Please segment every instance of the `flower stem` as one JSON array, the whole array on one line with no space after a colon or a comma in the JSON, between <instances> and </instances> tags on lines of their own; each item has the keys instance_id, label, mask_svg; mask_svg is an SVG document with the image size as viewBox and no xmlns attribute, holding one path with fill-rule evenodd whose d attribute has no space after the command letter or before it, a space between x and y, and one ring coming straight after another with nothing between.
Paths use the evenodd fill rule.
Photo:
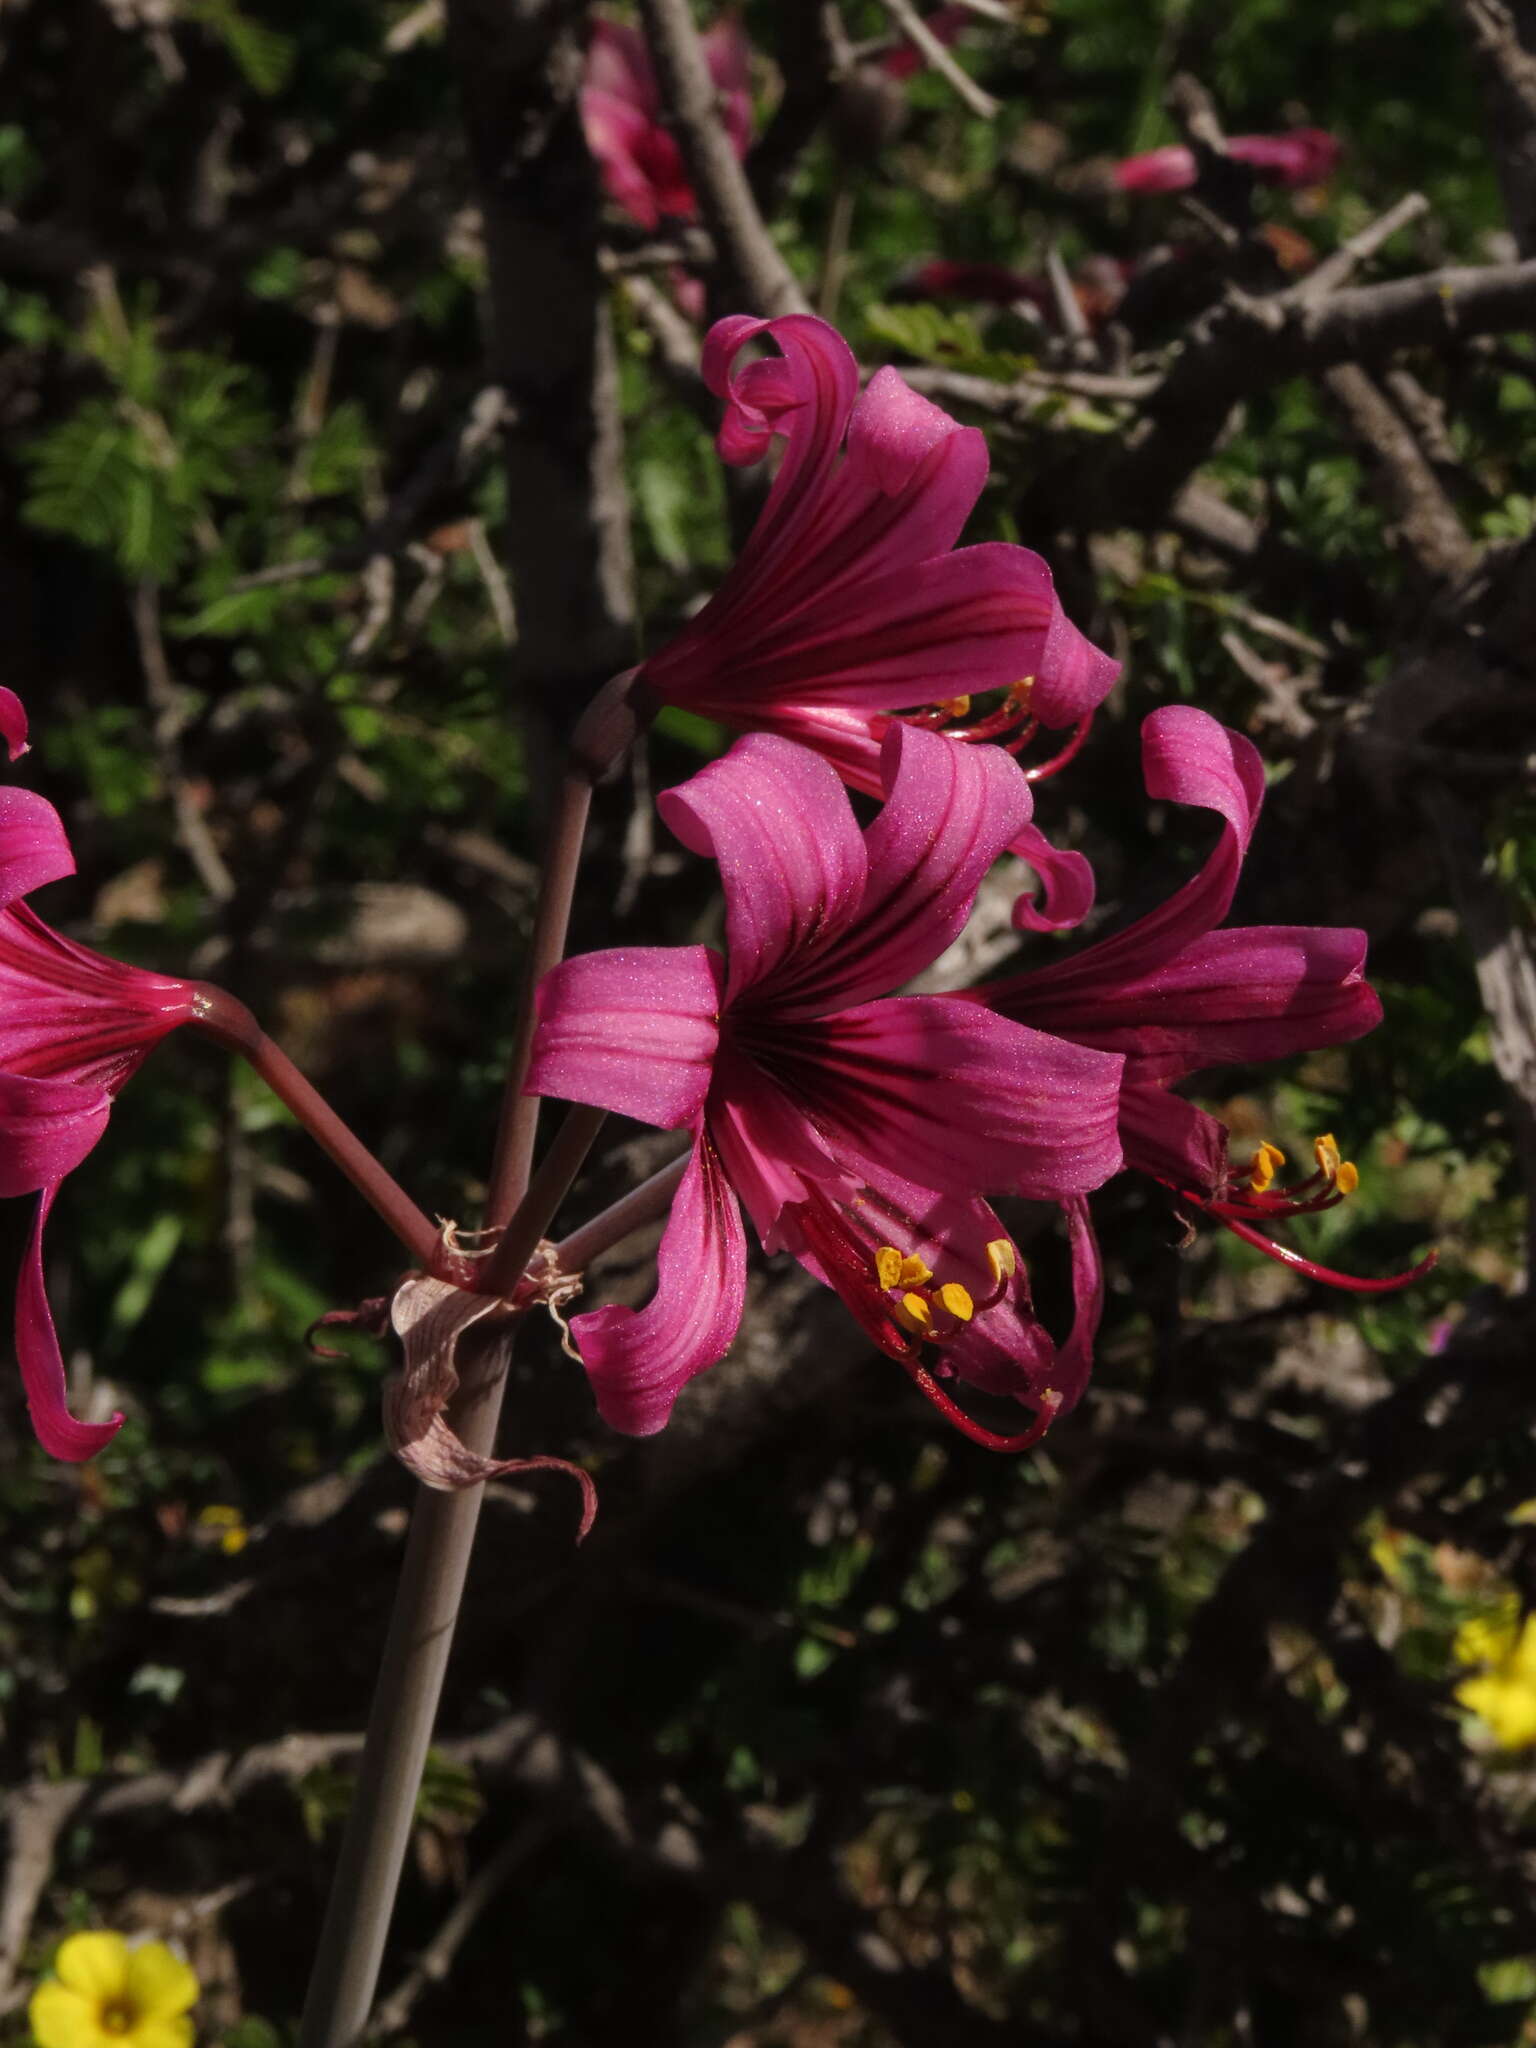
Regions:
<instances>
[{"instance_id":1,"label":"flower stem","mask_svg":"<svg viewBox=\"0 0 1536 2048\"><path fill-rule=\"evenodd\" d=\"M538 982L563 956L580 854L592 795L592 779L576 766L563 777L551 830L522 987L512 1053L508 1067L486 1203L486 1224L494 1229L505 1225L527 1186L539 1112L539 1099L523 1094L537 1018L534 994Z\"/></svg>"},{"instance_id":2,"label":"flower stem","mask_svg":"<svg viewBox=\"0 0 1536 2048\"><path fill-rule=\"evenodd\" d=\"M354 2048L369 2018L467 1572L484 1487L476 1485L457 1493L418 1492L363 1751L298 2039L298 2048ZM622 754L636 732L637 714L630 706L633 671L604 686L578 726L554 819L524 975L487 1202L486 1224L501 1229L513 1286L544 1234L602 1120L600 1111L572 1110L532 1186L528 1185L539 1103L523 1094L536 1022L537 980L562 957L593 784ZM488 1456L493 1446L510 1352L510 1333L505 1329L467 1362L446 1419L469 1450Z\"/></svg>"},{"instance_id":3,"label":"flower stem","mask_svg":"<svg viewBox=\"0 0 1536 2048\"><path fill-rule=\"evenodd\" d=\"M555 1261L562 1273L579 1274L596 1256L622 1241L626 1236L665 1213L683 1176L690 1155L687 1151L555 1245Z\"/></svg>"},{"instance_id":4,"label":"flower stem","mask_svg":"<svg viewBox=\"0 0 1536 2048\"><path fill-rule=\"evenodd\" d=\"M430 1269L439 1243L439 1231L273 1040L268 1037L247 1007L225 991L206 983L199 985L197 1009L191 1021L194 1028L245 1059L360 1192L417 1262Z\"/></svg>"}]
</instances>

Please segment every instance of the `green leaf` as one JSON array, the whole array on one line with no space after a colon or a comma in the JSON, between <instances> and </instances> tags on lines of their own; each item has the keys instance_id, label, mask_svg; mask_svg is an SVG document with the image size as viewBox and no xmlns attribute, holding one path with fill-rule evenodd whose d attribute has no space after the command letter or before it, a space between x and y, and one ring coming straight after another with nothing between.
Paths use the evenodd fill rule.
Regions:
<instances>
[{"instance_id":1,"label":"green leaf","mask_svg":"<svg viewBox=\"0 0 1536 2048\"><path fill-rule=\"evenodd\" d=\"M286 85L294 64L295 46L292 38L242 13L232 0L192 0L186 11L211 31L224 45L249 84L263 96L275 95Z\"/></svg>"}]
</instances>

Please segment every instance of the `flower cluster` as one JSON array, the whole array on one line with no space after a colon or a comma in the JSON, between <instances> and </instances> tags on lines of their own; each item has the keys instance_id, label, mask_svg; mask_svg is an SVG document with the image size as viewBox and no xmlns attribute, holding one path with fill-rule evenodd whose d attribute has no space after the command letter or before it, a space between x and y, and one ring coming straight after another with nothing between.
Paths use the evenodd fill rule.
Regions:
<instances>
[{"instance_id":1,"label":"flower cluster","mask_svg":"<svg viewBox=\"0 0 1536 2048\"><path fill-rule=\"evenodd\" d=\"M787 1252L840 1295L859 1324L968 1435L998 1447L1031 1443L1084 1389L1103 1292L1087 1197L1123 1166L1156 1176L1190 1204L1315 1277L1376 1288L1409 1280L1347 1281L1274 1244L1263 1225L1341 1201L1358 1177L1326 1136L1309 1180L1277 1187L1278 1147L1235 1173L1219 1122L1171 1091L1202 1067L1344 1043L1378 1021L1359 932L1299 927L1222 929L1263 795L1263 768L1252 745L1191 706L1155 711L1143 729L1148 795L1217 812L1223 835L1204 868L1162 907L1073 957L957 996L895 994L959 936L983 876L1006 848L1024 853L1045 884L1045 903L1019 898L1019 929L1076 922L1091 899L1091 878L1033 825L1030 776L1017 759L1040 725L1083 729L1117 672L1064 615L1045 562L1021 546L954 546L987 474L983 443L885 369L860 392L852 355L821 320L722 320L705 341L705 377L726 405L719 452L737 463L784 445L766 508L722 588L640 672L640 688L745 732L728 754L658 802L683 845L717 862L726 901L726 949L630 947L569 960L544 979L529 1088L689 1132L692 1144L646 1308L598 1307L569 1325L608 1422L642 1435L663 1427L684 1384L725 1354L743 1314L746 1211L765 1250ZM1035 1316L1023 1258L987 1197L1003 1194L1059 1205L1071 1240L1076 1316L1059 1343ZM1028 1427L1000 1436L968 1416L946 1383L1013 1397L1034 1413ZM862 832L838 778L884 803ZM977 717L973 696L1001 697Z\"/></svg>"},{"instance_id":2,"label":"flower cluster","mask_svg":"<svg viewBox=\"0 0 1536 2048\"><path fill-rule=\"evenodd\" d=\"M1273 1224L1344 1200L1359 1177L1328 1134L1315 1141L1316 1171L1286 1183L1275 1145L1234 1167L1222 1124L1173 1091L1205 1066L1281 1056L1355 1039L1379 1019L1359 932L1307 927L1223 927L1263 796L1263 769L1253 745L1192 706L1163 707L1142 728L1148 797L1215 812L1222 834L1203 868L1161 907L1069 957L953 995L901 992L959 938L982 880L1005 851L1023 855L1040 886L1013 906L1020 932L1074 925L1093 900L1086 861L1054 849L1034 820L1034 784L1071 761L1118 669L1067 617L1042 557L1016 544L956 545L988 475L985 444L886 367L861 386L852 352L824 321L722 319L705 339L704 375L725 406L718 447L727 462L780 458L762 513L721 588L620 687L637 703L684 705L739 733L727 755L658 800L663 819L687 849L716 862L725 899L725 948L631 946L565 961L542 980L527 1088L689 1133L690 1143L647 1307L598 1306L569 1323L606 1420L633 1434L661 1429L685 1383L725 1355L744 1312L747 1216L766 1252L786 1252L842 1298L859 1326L961 1430L994 1448L1028 1445L1079 1399L1089 1375L1104 1286L1087 1197L1124 1167L1153 1176L1194 1208L1314 1278L1366 1289L1400 1285L1414 1274L1356 1282L1275 1243ZM162 1036L186 1022L248 1056L254 1021L215 989L115 963L49 928L22 899L74 866L60 817L40 796L0 791L0 1192L36 1198L17 1304L17 1351L37 1436L59 1458L88 1458L120 1425L72 1416L43 1280L42 1233L60 1183L102 1137L115 1095ZM457 1269L410 1279L395 1298L408 1366L389 1406L391 1438L430 1484L466 1484L486 1471L442 1422L458 1334L485 1315L527 1306ZM1059 1338L1036 1315L1024 1256L992 1200L1022 1197L1058 1210L1069 1244L1076 1310ZM408 1241L426 1219L365 1169L353 1176ZM966 1412L965 1387L1027 1409L1020 1427L999 1433ZM310 1127L343 1165L361 1151L322 1104ZM0 730L14 761L27 745L21 705L0 691ZM1070 736L1044 761L1031 752L1050 729ZM861 827L849 790L880 802Z\"/></svg>"}]
</instances>

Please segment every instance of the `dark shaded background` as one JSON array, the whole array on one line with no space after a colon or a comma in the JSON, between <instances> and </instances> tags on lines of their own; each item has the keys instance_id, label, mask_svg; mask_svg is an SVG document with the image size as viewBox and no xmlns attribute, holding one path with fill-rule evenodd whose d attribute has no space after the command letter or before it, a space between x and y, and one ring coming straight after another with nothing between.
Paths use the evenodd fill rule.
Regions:
<instances>
[{"instance_id":1,"label":"dark shaded background","mask_svg":"<svg viewBox=\"0 0 1536 2048\"><path fill-rule=\"evenodd\" d=\"M931 74L896 87L880 71L881 6L840 9L864 68L830 63L833 9L750 5L764 139L750 165L789 267L813 293L840 266L836 311L853 344L989 427L995 476L970 530L1044 548L1077 615L1128 667L1088 752L1041 796L1040 820L1095 859L1102 927L1163 895L1208 847L1209 823L1144 802L1136 733L1155 704L1193 700L1252 733L1276 782L1235 915L1366 925L1388 1021L1349 1052L1206 1080L1238 1146L1334 1130L1365 1176L1359 1196L1295 1241L1353 1272L1390 1271L1438 1243L1440 1268L1408 1295L1360 1302L1295 1280L1125 1177L1095 1200L1112 1286L1095 1389L1037 1456L1000 1461L952 1436L799 1272L760 1268L743 1340L651 1443L613 1440L547 1329L519 1343L504 1442L581 1458L598 1476L602 1517L580 1554L559 1483L492 1489L389 1965L389 2037L431 2044L1127 2044L1499 2044L1536 2037L1531 1767L1455 1704L1457 1627L1535 1593L1524 1204L1536 1099L1530 538L1536 213L1536 9L1482 0L1025 3L958 46L1003 109L986 123ZM428 1210L471 1219L487 1164L553 746L589 688L713 588L755 501L723 476L666 282L680 254L731 304L732 251L656 242L601 210L573 108L584 10L543 0L404 5L25 0L6 11L0 69L0 619L37 744L21 773L65 812L80 862L47 914L130 958L212 976L241 992ZM310 1319L390 1287L399 1262L372 1218L254 1082L174 1040L133 1084L52 1225L53 1294L81 1392L132 1417L97 1466L53 1466L31 1448L18 1386L0 1389L0 1727L12 1838L0 1922L0 2039L25 2041L24 1997L64 1928L91 1922L181 1938L205 1982L204 2038L246 2048L289 2038L399 1556L410 1488L379 1450L380 1349L308 1356ZM714 929L710 872L649 833L649 791L690 774L721 735L669 713L633 775L600 794L576 943L698 938ZM1174 134L1163 96L1180 71L1202 81L1230 133L1318 124L1346 145L1326 192L1202 188L1200 207L1115 193L1109 162ZM914 301L911 267L933 253L1038 271L1053 239L1069 269L1101 255L1138 267L1119 319L1074 342L1003 311ZM1509 266L1495 309L1458 321L1304 297L1316 263L1413 190L1429 202L1352 280L1366 288L1456 265ZM569 1207L574 1222L667 1157L674 1143L618 1125ZM1048 1315L1064 1322L1064 1259L1045 1218L1014 1217ZM409 1974L461 1902L466 1931L442 1985ZM640 1299L653 1246L637 1240L591 1284ZM982 905L978 958L1007 951L1005 890Z\"/></svg>"}]
</instances>

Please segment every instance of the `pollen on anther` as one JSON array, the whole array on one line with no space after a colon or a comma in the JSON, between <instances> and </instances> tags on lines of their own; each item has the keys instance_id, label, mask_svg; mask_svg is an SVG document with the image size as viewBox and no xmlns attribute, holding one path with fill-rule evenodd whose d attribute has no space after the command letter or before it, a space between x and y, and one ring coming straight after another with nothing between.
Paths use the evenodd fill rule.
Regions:
<instances>
[{"instance_id":1,"label":"pollen on anther","mask_svg":"<svg viewBox=\"0 0 1536 2048\"><path fill-rule=\"evenodd\" d=\"M1314 1152L1318 1167L1329 1180L1336 1179L1342 1162L1340 1151L1332 1134L1323 1134L1314 1141Z\"/></svg>"},{"instance_id":2,"label":"pollen on anther","mask_svg":"<svg viewBox=\"0 0 1536 2048\"><path fill-rule=\"evenodd\" d=\"M1009 1239L989 1241L985 1249L988 1267L994 1282L999 1284L1016 1274L1018 1263L1016 1249Z\"/></svg>"},{"instance_id":3,"label":"pollen on anther","mask_svg":"<svg viewBox=\"0 0 1536 2048\"><path fill-rule=\"evenodd\" d=\"M898 1282L904 1287L923 1287L933 1278L932 1270L917 1254L908 1254L902 1261Z\"/></svg>"},{"instance_id":4,"label":"pollen on anther","mask_svg":"<svg viewBox=\"0 0 1536 2048\"><path fill-rule=\"evenodd\" d=\"M903 1255L893 1247L886 1246L878 1249L875 1256L876 1273L878 1284L883 1291L890 1291L903 1282L904 1276L903 1268L904 1264Z\"/></svg>"},{"instance_id":5,"label":"pollen on anther","mask_svg":"<svg viewBox=\"0 0 1536 2048\"><path fill-rule=\"evenodd\" d=\"M919 1335L926 1335L932 1328L932 1312L928 1301L920 1294L908 1291L895 1306L896 1318L908 1329Z\"/></svg>"},{"instance_id":6,"label":"pollen on anther","mask_svg":"<svg viewBox=\"0 0 1536 2048\"><path fill-rule=\"evenodd\" d=\"M1250 1168L1250 1185L1257 1192L1264 1192L1273 1182L1277 1168L1285 1164L1285 1156L1279 1147L1266 1140L1261 1142L1253 1157Z\"/></svg>"},{"instance_id":7,"label":"pollen on anther","mask_svg":"<svg viewBox=\"0 0 1536 2048\"><path fill-rule=\"evenodd\" d=\"M1358 1187L1360 1178L1358 1169L1351 1161L1340 1161L1335 1176L1335 1185L1340 1193L1346 1195L1352 1194Z\"/></svg>"},{"instance_id":8,"label":"pollen on anther","mask_svg":"<svg viewBox=\"0 0 1536 2048\"><path fill-rule=\"evenodd\" d=\"M968 1291L959 1283L949 1282L938 1288L938 1300L945 1310L958 1321L967 1322L974 1316L974 1302Z\"/></svg>"}]
</instances>

